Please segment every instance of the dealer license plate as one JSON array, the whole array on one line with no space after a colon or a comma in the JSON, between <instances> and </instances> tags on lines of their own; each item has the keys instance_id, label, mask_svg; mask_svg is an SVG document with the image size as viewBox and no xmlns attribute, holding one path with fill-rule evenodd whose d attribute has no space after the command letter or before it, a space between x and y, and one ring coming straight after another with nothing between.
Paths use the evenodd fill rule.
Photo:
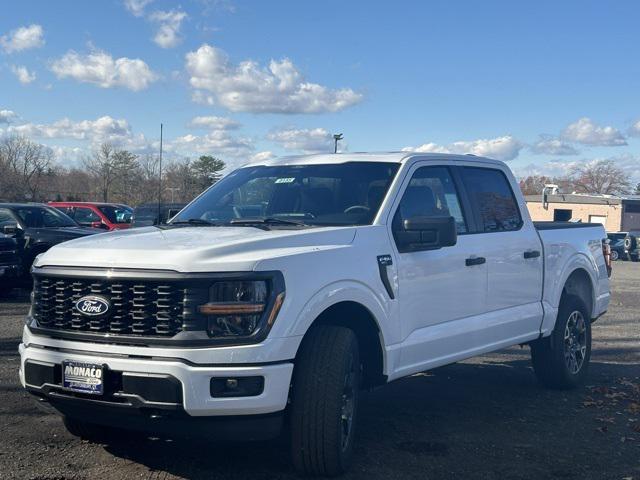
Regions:
<instances>
[{"instance_id":1,"label":"dealer license plate","mask_svg":"<svg viewBox=\"0 0 640 480\"><path fill-rule=\"evenodd\" d=\"M102 395L104 392L104 381L105 365L80 362L69 360L62 362L62 379L64 388L75 392L96 395Z\"/></svg>"}]
</instances>

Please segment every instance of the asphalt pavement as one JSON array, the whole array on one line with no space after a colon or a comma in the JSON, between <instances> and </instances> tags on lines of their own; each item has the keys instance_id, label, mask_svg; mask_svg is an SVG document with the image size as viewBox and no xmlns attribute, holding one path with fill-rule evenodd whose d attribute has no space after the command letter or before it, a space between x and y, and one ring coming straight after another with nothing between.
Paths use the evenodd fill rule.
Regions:
<instances>
[{"instance_id":1,"label":"asphalt pavement","mask_svg":"<svg viewBox=\"0 0 640 480\"><path fill-rule=\"evenodd\" d=\"M363 396L354 466L345 479L631 479L640 480L640 263L615 262L613 278L613 297L609 312L594 324L592 362L586 386L566 392L544 390L536 381L530 366L529 349L516 347L400 380ZM57 415L44 411L18 384L18 354L23 318L28 309L28 292L16 290L8 297L0 299L0 479L178 479L252 479L297 478L290 465L284 442L219 444L204 440L184 441L179 439L126 437L109 444L91 444L68 435Z\"/></svg>"}]
</instances>

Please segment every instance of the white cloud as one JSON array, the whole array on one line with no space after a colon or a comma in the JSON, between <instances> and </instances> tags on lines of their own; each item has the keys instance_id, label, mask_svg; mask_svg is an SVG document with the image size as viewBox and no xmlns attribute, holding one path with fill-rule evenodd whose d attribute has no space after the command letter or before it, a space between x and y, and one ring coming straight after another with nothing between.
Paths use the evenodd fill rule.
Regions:
<instances>
[{"instance_id":1,"label":"white cloud","mask_svg":"<svg viewBox=\"0 0 640 480\"><path fill-rule=\"evenodd\" d=\"M22 135L35 138L89 140L95 143L108 142L116 144L129 144L134 137L129 124L125 119L115 119L109 116L104 116L93 120L73 121L67 118L62 119L48 124L25 123L20 125L11 126L6 130L10 133Z\"/></svg>"},{"instance_id":2,"label":"white cloud","mask_svg":"<svg viewBox=\"0 0 640 480\"><path fill-rule=\"evenodd\" d=\"M640 120L638 120L629 128L628 135L636 137L640 136Z\"/></svg>"},{"instance_id":3,"label":"white cloud","mask_svg":"<svg viewBox=\"0 0 640 480\"><path fill-rule=\"evenodd\" d=\"M227 130L236 129L240 127L240 123L236 122L236 121L229 118L216 116L199 116L193 118L189 123L190 128L201 128L213 130Z\"/></svg>"},{"instance_id":4,"label":"white cloud","mask_svg":"<svg viewBox=\"0 0 640 480\"><path fill-rule=\"evenodd\" d=\"M402 151L427 153L433 152L436 153L448 153L463 154L470 153L476 155L507 161L515 159L524 145L512 136L508 135L491 139L481 139L470 141L458 141L445 146L432 143L426 143L417 147L404 147Z\"/></svg>"},{"instance_id":5,"label":"white cloud","mask_svg":"<svg viewBox=\"0 0 640 480\"><path fill-rule=\"evenodd\" d=\"M151 83L159 78L145 62L139 59L132 59L124 57L115 59L109 54L103 51L94 51L84 56L72 50L52 63L51 68L52 72L59 78L69 77L81 82L94 84L103 88L122 87L135 91L146 89Z\"/></svg>"},{"instance_id":6,"label":"white cloud","mask_svg":"<svg viewBox=\"0 0 640 480\"><path fill-rule=\"evenodd\" d=\"M198 93L196 98L210 103L214 102L232 111L240 111L258 113L315 113L340 111L361 101L363 96L349 88L333 89L314 83L307 82L289 59L285 58L279 61L271 60L268 67L262 67L256 62L248 60L235 65L230 60L225 51L204 43L199 49L186 54L186 68L190 76L190 84ZM202 91L213 93L213 97L209 98Z\"/></svg>"},{"instance_id":7,"label":"white cloud","mask_svg":"<svg viewBox=\"0 0 640 480\"><path fill-rule=\"evenodd\" d=\"M600 146L619 146L628 145L622 133L613 127L609 126L602 127L597 125L589 118L583 117L566 127L562 135L564 139L587 145Z\"/></svg>"},{"instance_id":8,"label":"white cloud","mask_svg":"<svg viewBox=\"0 0 640 480\"><path fill-rule=\"evenodd\" d=\"M6 123L7 124L11 123L16 117L17 119L17 114L14 112L10 110L4 109L5 110L0 110L0 124Z\"/></svg>"},{"instance_id":9,"label":"white cloud","mask_svg":"<svg viewBox=\"0 0 640 480\"><path fill-rule=\"evenodd\" d=\"M167 143L167 150L176 153L186 154L190 153L203 154L208 154L223 157L246 158L253 152L254 148L252 141L250 139L231 136L227 131L221 130L216 130L200 136L189 134L179 137Z\"/></svg>"},{"instance_id":10,"label":"white cloud","mask_svg":"<svg viewBox=\"0 0 640 480\"><path fill-rule=\"evenodd\" d=\"M282 130L269 132L267 139L279 144L287 150L300 151L307 153L333 152L334 141L331 133L324 128L306 129L287 128Z\"/></svg>"},{"instance_id":11,"label":"white cloud","mask_svg":"<svg viewBox=\"0 0 640 480\"><path fill-rule=\"evenodd\" d=\"M529 147L531 151L536 154L561 155L576 155L580 152L570 144L559 138L542 134L539 139Z\"/></svg>"},{"instance_id":12,"label":"white cloud","mask_svg":"<svg viewBox=\"0 0 640 480\"><path fill-rule=\"evenodd\" d=\"M124 5L127 10L135 16L139 17L143 15L145 9L148 4L152 3L153 0L124 0Z\"/></svg>"},{"instance_id":13,"label":"white cloud","mask_svg":"<svg viewBox=\"0 0 640 480\"><path fill-rule=\"evenodd\" d=\"M34 81L36 78L35 72L31 72L24 66L17 66L13 65L15 66L11 66L11 70L18 79L20 83L24 84L28 84Z\"/></svg>"},{"instance_id":14,"label":"white cloud","mask_svg":"<svg viewBox=\"0 0 640 480\"><path fill-rule=\"evenodd\" d=\"M257 162L263 162L271 160L277 157L277 156L270 151L260 151L262 152L258 152L250 157L250 160L252 163Z\"/></svg>"},{"instance_id":15,"label":"white cloud","mask_svg":"<svg viewBox=\"0 0 640 480\"><path fill-rule=\"evenodd\" d=\"M170 11L155 11L149 16L149 20L159 25L156 34L153 39L156 44L162 48L171 48L177 46L182 40L180 33L181 24L187 16L186 12L172 10Z\"/></svg>"},{"instance_id":16,"label":"white cloud","mask_svg":"<svg viewBox=\"0 0 640 480\"><path fill-rule=\"evenodd\" d=\"M0 37L0 45L6 53L12 53L34 48L44 46L44 32L41 25L33 24L32 25L16 29Z\"/></svg>"}]
</instances>

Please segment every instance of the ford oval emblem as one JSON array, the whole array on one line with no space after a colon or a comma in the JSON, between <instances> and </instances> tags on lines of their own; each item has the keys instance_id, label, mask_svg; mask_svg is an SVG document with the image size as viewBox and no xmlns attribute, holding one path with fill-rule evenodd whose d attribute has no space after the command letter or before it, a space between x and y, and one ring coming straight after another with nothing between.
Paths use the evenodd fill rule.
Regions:
<instances>
[{"instance_id":1,"label":"ford oval emblem","mask_svg":"<svg viewBox=\"0 0 640 480\"><path fill-rule=\"evenodd\" d=\"M84 296L77 301L75 305L76 310L77 310L84 315L89 316L100 316L106 314L110 308L110 304L108 300L102 297L96 296Z\"/></svg>"}]
</instances>

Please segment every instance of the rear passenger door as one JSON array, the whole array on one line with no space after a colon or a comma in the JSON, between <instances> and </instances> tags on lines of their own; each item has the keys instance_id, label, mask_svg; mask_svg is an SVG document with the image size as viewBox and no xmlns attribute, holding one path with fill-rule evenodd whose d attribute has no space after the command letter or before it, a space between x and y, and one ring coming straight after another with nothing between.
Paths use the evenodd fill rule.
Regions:
<instances>
[{"instance_id":1,"label":"rear passenger door","mask_svg":"<svg viewBox=\"0 0 640 480\"><path fill-rule=\"evenodd\" d=\"M511 339L515 342L523 337L534 337L538 334L543 313L541 304L543 273L543 262L540 239L532 222L524 222L523 210L525 215L524 205L519 205L508 178L504 171L498 168L462 167L460 169L466 193L473 207L479 231L476 235L481 242L484 256L487 260L488 270L487 312L493 312L492 321L500 326L500 333L496 332L496 340Z\"/></svg>"}]
</instances>

